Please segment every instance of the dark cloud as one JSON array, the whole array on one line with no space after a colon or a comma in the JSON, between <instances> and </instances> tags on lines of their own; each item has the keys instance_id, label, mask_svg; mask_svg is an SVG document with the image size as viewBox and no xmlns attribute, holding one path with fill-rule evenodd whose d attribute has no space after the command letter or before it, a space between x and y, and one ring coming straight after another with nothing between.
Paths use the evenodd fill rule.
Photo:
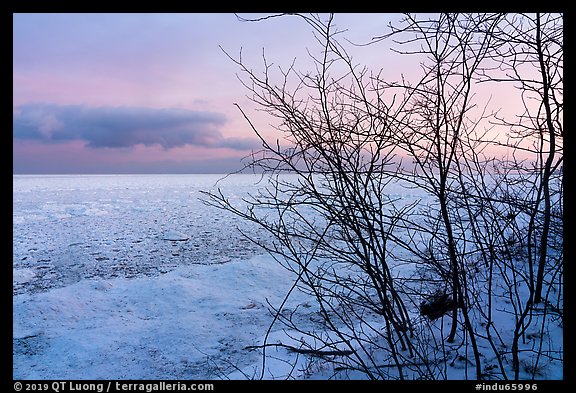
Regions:
<instances>
[{"instance_id":1,"label":"dark cloud","mask_svg":"<svg viewBox=\"0 0 576 393\"><path fill-rule=\"evenodd\" d=\"M219 113L194 111L182 109L157 109L137 107L91 107L75 105L63 105L34 103L23 105L16 109L13 119L13 134L15 139L33 139L48 143L54 143L75 140L87 141L87 146L93 148L127 148L138 144L151 145L159 145L167 149L188 145L193 145L211 148L223 147L238 150L247 150L257 147L256 140L248 138L224 138L219 129L226 121L225 116Z\"/></svg>"}]
</instances>

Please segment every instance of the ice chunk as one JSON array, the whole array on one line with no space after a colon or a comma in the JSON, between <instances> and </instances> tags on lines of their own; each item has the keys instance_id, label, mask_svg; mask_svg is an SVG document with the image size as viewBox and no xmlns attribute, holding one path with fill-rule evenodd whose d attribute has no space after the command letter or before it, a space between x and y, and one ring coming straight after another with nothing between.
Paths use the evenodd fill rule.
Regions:
<instances>
[{"instance_id":1,"label":"ice chunk","mask_svg":"<svg viewBox=\"0 0 576 393\"><path fill-rule=\"evenodd\" d=\"M185 241L191 238L187 235L177 231L171 230L166 232L162 235L162 240L179 241Z\"/></svg>"},{"instance_id":2,"label":"ice chunk","mask_svg":"<svg viewBox=\"0 0 576 393\"><path fill-rule=\"evenodd\" d=\"M35 273L32 269L25 268L23 269L14 269L13 272L13 284L22 284L28 282L33 279L36 274Z\"/></svg>"}]
</instances>

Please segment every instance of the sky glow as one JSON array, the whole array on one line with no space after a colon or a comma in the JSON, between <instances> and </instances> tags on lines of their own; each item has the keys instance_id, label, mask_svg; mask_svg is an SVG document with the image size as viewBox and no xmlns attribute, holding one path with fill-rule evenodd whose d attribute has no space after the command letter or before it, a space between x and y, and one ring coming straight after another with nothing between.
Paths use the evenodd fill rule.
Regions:
<instances>
[{"instance_id":1,"label":"sky glow","mask_svg":"<svg viewBox=\"0 0 576 393\"><path fill-rule=\"evenodd\" d=\"M242 59L256 70L263 70L262 53L273 66L288 67L295 58L298 71L315 70L308 53L318 54L321 48L306 23L299 18L287 16L256 22L242 22L233 14L13 14L13 173L228 173L242 168L241 159L262 146L234 103L240 105L260 132L272 138L282 138L273 129L274 120L261 111L246 97L248 92L238 79L239 68L221 49L235 57L242 51ZM359 63L375 71L383 69L385 78L398 81L401 75L418 78L419 64L413 57L394 54L385 42L367 47L349 46L350 52ZM334 24L347 31L338 37L357 43L368 43L372 37L387 33L389 22L398 22L401 16L396 14L335 14ZM490 98L498 106L504 94ZM242 14L246 18L262 16ZM480 102L489 100L488 93Z\"/></svg>"}]
</instances>

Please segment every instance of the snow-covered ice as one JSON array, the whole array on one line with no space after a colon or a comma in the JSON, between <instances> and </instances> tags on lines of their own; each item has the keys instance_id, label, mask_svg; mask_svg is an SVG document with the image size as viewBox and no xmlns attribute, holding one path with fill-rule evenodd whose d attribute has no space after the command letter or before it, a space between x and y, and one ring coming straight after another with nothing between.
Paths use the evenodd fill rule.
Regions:
<instances>
[{"instance_id":1,"label":"snow-covered ice","mask_svg":"<svg viewBox=\"0 0 576 393\"><path fill-rule=\"evenodd\" d=\"M14 378L35 379L191 379L221 378L233 370L232 366L244 367L259 360L258 353L241 350L259 339L270 320L264 298L277 303L279 295L289 284L284 271L267 258L255 256L249 259L238 259L225 264L213 265L181 266L159 277L140 277L132 279L85 279L71 285L40 293L19 295L14 298Z\"/></svg>"},{"instance_id":2,"label":"snow-covered ice","mask_svg":"<svg viewBox=\"0 0 576 393\"><path fill-rule=\"evenodd\" d=\"M133 175L49 176L15 175L13 182L13 267L15 272L27 269L27 273L15 273L14 290L15 294L45 290L72 284L87 278L106 278L148 276L156 276L182 265L220 263L236 258L250 257L261 251L237 231L236 226L249 231L247 224L218 209L210 209L199 201L200 190L212 189L222 175ZM251 189L259 176L243 175L217 183L234 197L240 198Z\"/></svg>"},{"instance_id":3,"label":"snow-covered ice","mask_svg":"<svg viewBox=\"0 0 576 393\"><path fill-rule=\"evenodd\" d=\"M199 191L221 187L233 198L243 198L260 176L244 175L218 182L222 175L175 175L47 176L15 175L13 179L14 204L13 209L13 291L14 379L190 379L223 378L234 370L259 361L259 354L241 349L259 341L271 320L266 301L278 303L292 280L283 269L237 231L237 226L258 237L253 228L217 209L207 207L199 201Z\"/></svg>"},{"instance_id":4,"label":"snow-covered ice","mask_svg":"<svg viewBox=\"0 0 576 393\"><path fill-rule=\"evenodd\" d=\"M13 175L13 378L20 379L238 379L260 376L262 359L258 351L247 351L244 347L261 345L272 320L268 303L278 307L293 282L286 270L239 233L238 228L265 243L268 238L254 226L224 211L204 205L199 199L201 190L213 190L219 186L231 200L240 203L260 179L259 175L235 175L224 179L219 175L125 175L49 176ZM287 352L285 348L269 347L264 378L331 378L335 373L325 363ZM285 306L286 311L298 310L297 319L306 326L315 327L319 320L317 305L305 295L295 291ZM545 331L545 340L562 350L562 326L551 324ZM269 343L299 339L277 323L268 336ZM513 329L513 319L503 312L496 321L506 342ZM457 351L448 371L450 378L464 378L466 374ZM560 360L542 371L542 379L562 379L562 364ZM420 197L400 190L396 196L409 202ZM531 332L527 332L526 349L536 344ZM486 354L491 351L485 343L481 343ZM495 310L505 305L494 304Z\"/></svg>"}]
</instances>

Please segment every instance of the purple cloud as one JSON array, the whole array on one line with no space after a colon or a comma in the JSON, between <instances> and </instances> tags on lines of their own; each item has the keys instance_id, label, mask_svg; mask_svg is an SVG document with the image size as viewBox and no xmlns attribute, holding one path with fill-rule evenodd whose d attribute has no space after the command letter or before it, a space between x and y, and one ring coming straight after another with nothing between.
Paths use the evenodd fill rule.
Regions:
<instances>
[{"instance_id":1,"label":"purple cloud","mask_svg":"<svg viewBox=\"0 0 576 393\"><path fill-rule=\"evenodd\" d=\"M55 143L76 140L85 141L90 148L125 148L140 144L147 146L159 145L166 149L190 145L212 148L228 148L236 150L248 150L259 147L256 139L244 138L225 138L219 130L226 122L226 117L220 113L196 111L172 108L160 109L137 107L114 107L110 106L94 107L75 105L62 105L43 103L33 103L19 106L13 116L13 134L15 139L31 139L47 143Z\"/></svg>"}]
</instances>

